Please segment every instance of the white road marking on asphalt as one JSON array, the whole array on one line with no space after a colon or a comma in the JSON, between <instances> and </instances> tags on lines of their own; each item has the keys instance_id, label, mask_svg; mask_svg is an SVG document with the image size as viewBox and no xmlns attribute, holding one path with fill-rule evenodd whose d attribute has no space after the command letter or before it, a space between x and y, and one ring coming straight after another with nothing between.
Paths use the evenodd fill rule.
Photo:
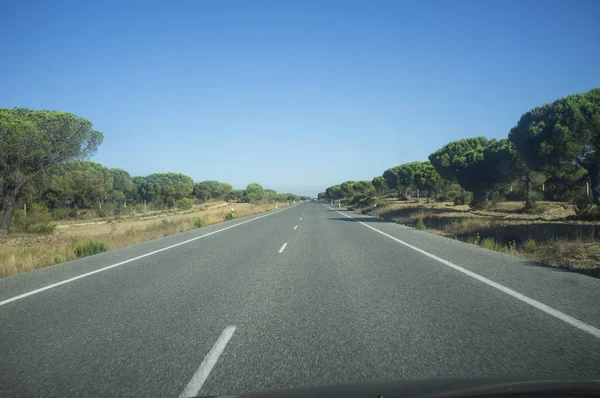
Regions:
<instances>
[{"instance_id":1,"label":"white road marking on asphalt","mask_svg":"<svg viewBox=\"0 0 600 398\"><path fill-rule=\"evenodd\" d=\"M302 217L299 219L302 220Z\"/></svg>"},{"instance_id":2,"label":"white road marking on asphalt","mask_svg":"<svg viewBox=\"0 0 600 398\"><path fill-rule=\"evenodd\" d=\"M179 396L180 398L187 397L194 397L198 395L200 390L223 351L236 330L236 326L227 326L202 362L183 391Z\"/></svg>"},{"instance_id":3,"label":"white road marking on asphalt","mask_svg":"<svg viewBox=\"0 0 600 398\"><path fill-rule=\"evenodd\" d=\"M337 211L338 213L359 223L405 246L418 252L443 264L505 293L550 315L583 331L588 333L597 338L600 338L600 330L594 327L568 315L536 300L530 298L507 287L457 265L412 245L351 217L344 213Z\"/></svg>"},{"instance_id":4,"label":"white road marking on asphalt","mask_svg":"<svg viewBox=\"0 0 600 398\"><path fill-rule=\"evenodd\" d=\"M308 209L311 205L310 203L309 205L305 210L302 215L303 217L305 215Z\"/></svg>"},{"instance_id":5,"label":"white road marking on asphalt","mask_svg":"<svg viewBox=\"0 0 600 398\"><path fill-rule=\"evenodd\" d=\"M287 245L287 242L283 244L279 250L279 253L282 253L285 249Z\"/></svg>"},{"instance_id":6,"label":"white road marking on asphalt","mask_svg":"<svg viewBox=\"0 0 600 398\"><path fill-rule=\"evenodd\" d=\"M105 267L71 278L33 290L29 292L15 296L0 302L0 306L22 299L27 297L59 286L98 273L132 262L136 260L156 254L160 252L168 250L214 234L260 219L286 210L295 206L288 206L288 207L253 218L203 235L160 249Z\"/></svg>"},{"instance_id":7,"label":"white road marking on asphalt","mask_svg":"<svg viewBox=\"0 0 600 398\"><path fill-rule=\"evenodd\" d=\"M294 228L294 230L296 230L298 226L297 224Z\"/></svg>"}]
</instances>

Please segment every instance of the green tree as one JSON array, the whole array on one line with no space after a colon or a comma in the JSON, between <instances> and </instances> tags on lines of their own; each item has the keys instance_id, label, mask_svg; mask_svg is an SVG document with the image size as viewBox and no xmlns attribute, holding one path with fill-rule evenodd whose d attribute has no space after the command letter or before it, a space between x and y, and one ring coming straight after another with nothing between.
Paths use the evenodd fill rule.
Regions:
<instances>
[{"instance_id":1,"label":"green tree","mask_svg":"<svg viewBox=\"0 0 600 398\"><path fill-rule=\"evenodd\" d=\"M389 188L385 179L383 176L377 176L371 182L377 193L377 194L381 195L385 193L389 190Z\"/></svg>"},{"instance_id":2,"label":"green tree","mask_svg":"<svg viewBox=\"0 0 600 398\"><path fill-rule=\"evenodd\" d=\"M328 200L339 200L343 198L344 197L344 193L341 188L340 185L333 185L335 186L328 187L326 190L325 195Z\"/></svg>"},{"instance_id":3,"label":"green tree","mask_svg":"<svg viewBox=\"0 0 600 398\"><path fill-rule=\"evenodd\" d=\"M225 199L228 193L232 192L232 186L228 184L217 181L207 180L209 181L203 181L199 183L194 184L193 192L193 196L197 198L201 201L206 201L212 199Z\"/></svg>"},{"instance_id":4,"label":"green tree","mask_svg":"<svg viewBox=\"0 0 600 398\"><path fill-rule=\"evenodd\" d=\"M350 203L354 205L363 206L369 206L373 204L375 200L376 191L371 181L359 181L354 183L352 187L353 193Z\"/></svg>"},{"instance_id":5,"label":"green tree","mask_svg":"<svg viewBox=\"0 0 600 398\"><path fill-rule=\"evenodd\" d=\"M496 140L489 140L484 137L476 137L474 138L464 139L452 142L430 155L429 160L441 177L450 181L456 181L465 190L471 190L470 188L476 187L481 177L480 170L477 166L479 162L483 161L483 153L486 147L494 143Z\"/></svg>"},{"instance_id":6,"label":"green tree","mask_svg":"<svg viewBox=\"0 0 600 398\"><path fill-rule=\"evenodd\" d=\"M558 170L567 170L576 164L588 172L595 204L600 206L600 88L596 88L588 92L569 96L533 109L522 116L516 126L511 129L509 137L528 167L534 170L547 173L554 173Z\"/></svg>"},{"instance_id":7,"label":"green tree","mask_svg":"<svg viewBox=\"0 0 600 398\"><path fill-rule=\"evenodd\" d=\"M263 200L264 196L264 191L262 186L257 183L251 183L246 187L245 192L245 197L248 202L255 203L260 201Z\"/></svg>"},{"instance_id":8,"label":"green tree","mask_svg":"<svg viewBox=\"0 0 600 398\"><path fill-rule=\"evenodd\" d=\"M391 168L384 171L382 178L385 180L386 184L389 188L390 189L395 190L397 189L399 184L398 177L398 170L401 166L396 166Z\"/></svg>"},{"instance_id":9,"label":"green tree","mask_svg":"<svg viewBox=\"0 0 600 398\"><path fill-rule=\"evenodd\" d=\"M244 190L232 190L232 191L226 194L224 199L228 201L229 202L236 203L240 203L244 201Z\"/></svg>"},{"instance_id":10,"label":"green tree","mask_svg":"<svg viewBox=\"0 0 600 398\"><path fill-rule=\"evenodd\" d=\"M53 202L61 203L74 209L77 216L77 210L81 207L92 207L100 203L104 202L112 191L114 185L111 170L97 163L82 161L75 161L54 168L51 173L50 184L45 196Z\"/></svg>"},{"instance_id":11,"label":"green tree","mask_svg":"<svg viewBox=\"0 0 600 398\"><path fill-rule=\"evenodd\" d=\"M178 200L191 195L193 191L193 180L188 176L177 173L156 173L146 177L144 185L144 190L147 197L145 199L160 204L164 204L172 207Z\"/></svg>"},{"instance_id":12,"label":"green tree","mask_svg":"<svg viewBox=\"0 0 600 398\"><path fill-rule=\"evenodd\" d=\"M115 201L119 202L123 202L129 199L130 200L134 198L135 185L129 173L124 170L116 168L110 169L110 171L112 178L112 189L109 193L109 199Z\"/></svg>"},{"instance_id":13,"label":"green tree","mask_svg":"<svg viewBox=\"0 0 600 398\"><path fill-rule=\"evenodd\" d=\"M197 198L202 202L207 201L217 196L218 196L218 192L220 183L217 181L207 180L209 181L203 181L199 183L194 184L193 191L193 195Z\"/></svg>"},{"instance_id":14,"label":"green tree","mask_svg":"<svg viewBox=\"0 0 600 398\"><path fill-rule=\"evenodd\" d=\"M356 181L349 180L344 182L340 184L340 188L343 194L343 198L348 200L352 198L353 197L355 192L354 190L354 186L356 183Z\"/></svg>"},{"instance_id":15,"label":"green tree","mask_svg":"<svg viewBox=\"0 0 600 398\"><path fill-rule=\"evenodd\" d=\"M264 192L264 200L271 202L275 201L277 198L277 193L275 190L269 189L265 189Z\"/></svg>"},{"instance_id":16,"label":"green tree","mask_svg":"<svg viewBox=\"0 0 600 398\"><path fill-rule=\"evenodd\" d=\"M83 159L95 153L104 138L101 133L93 129L92 122L69 113L54 111L41 111L22 108L15 109L0 109L0 194L3 212L0 222L0 231L9 232L17 202L23 186L40 173L53 166L60 165L73 160Z\"/></svg>"}]
</instances>

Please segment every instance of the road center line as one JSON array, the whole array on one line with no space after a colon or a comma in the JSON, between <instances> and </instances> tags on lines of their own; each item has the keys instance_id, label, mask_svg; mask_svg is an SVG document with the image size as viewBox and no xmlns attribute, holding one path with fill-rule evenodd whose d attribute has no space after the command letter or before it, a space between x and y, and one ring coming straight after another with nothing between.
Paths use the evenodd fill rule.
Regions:
<instances>
[{"instance_id":1,"label":"road center line","mask_svg":"<svg viewBox=\"0 0 600 398\"><path fill-rule=\"evenodd\" d=\"M279 253L282 253L285 249L287 245L287 242L283 244L279 250Z\"/></svg>"},{"instance_id":2,"label":"road center line","mask_svg":"<svg viewBox=\"0 0 600 398\"><path fill-rule=\"evenodd\" d=\"M307 207L303 213L302 216L304 216L309 208L310 208L311 204L310 203L308 207L307 205Z\"/></svg>"},{"instance_id":3,"label":"road center line","mask_svg":"<svg viewBox=\"0 0 600 398\"><path fill-rule=\"evenodd\" d=\"M18 295L2 301L0 301L0 306L22 299L27 297L74 281L98 273L126 264L142 258L146 257L195 241L244 224L284 211L294 206L290 206L280 210L272 212L244 221L238 223L215 231L171 245L130 259L83 274L40 288L31 291L23 294Z\"/></svg>"},{"instance_id":4,"label":"road center line","mask_svg":"<svg viewBox=\"0 0 600 398\"><path fill-rule=\"evenodd\" d=\"M302 220L302 217L299 219Z\"/></svg>"},{"instance_id":5,"label":"road center line","mask_svg":"<svg viewBox=\"0 0 600 398\"><path fill-rule=\"evenodd\" d=\"M294 230L296 230L298 226L297 224L294 228Z\"/></svg>"},{"instance_id":6,"label":"road center line","mask_svg":"<svg viewBox=\"0 0 600 398\"><path fill-rule=\"evenodd\" d=\"M348 215L339 211L335 211L354 221L365 226L380 234L441 263L479 281L484 283L489 286L501 291L529 305L587 333L597 338L600 338L600 330L594 327L568 315L551 307L500 284L439 257L412 245L375 228ZM335 210L327 206L330 210Z\"/></svg>"},{"instance_id":7,"label":"road center line","mask_svg":"<svg viewBox=\"0 0 600 398\"><path fill-rule=\"evenodd\" d=\"M236 326L227 326L215 343L210 351L206 356L182 392L179 396L180 398L189 397L194 397L198 395L200 390L223 351L236 330Z\"/></svg>"}]
</instances>

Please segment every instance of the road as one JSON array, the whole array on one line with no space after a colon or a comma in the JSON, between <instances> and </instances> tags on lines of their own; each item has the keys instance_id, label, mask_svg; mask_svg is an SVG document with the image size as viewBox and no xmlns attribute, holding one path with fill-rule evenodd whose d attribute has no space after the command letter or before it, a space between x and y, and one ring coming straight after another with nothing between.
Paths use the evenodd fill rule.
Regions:
<instances>
[{"instance_id":1,"label":"road","mask_svg":"<svg viewBox=\"0 0 600 398\"><path fill-rule=\"evenodd\" d=\"M576 273L564 272L410 228L308 201L276 212L239 219L0 280L0 396L164 396L230 394L257 390L373 380L503 376L546 377L600 377L600 280Z\"/></svg>"}]
</instances>

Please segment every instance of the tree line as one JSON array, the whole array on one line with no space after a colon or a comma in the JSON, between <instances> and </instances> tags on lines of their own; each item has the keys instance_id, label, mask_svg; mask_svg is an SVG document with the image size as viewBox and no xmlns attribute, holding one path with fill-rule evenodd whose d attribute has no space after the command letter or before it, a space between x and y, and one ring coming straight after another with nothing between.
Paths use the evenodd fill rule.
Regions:
<instances>
[{"instance_id":1,"label":"tree line","mask_svg":"<svg viewBox=\"0 0 600 398\"><path fill-rule=\"evenodd\" d=\"M372 205L378 195L393 195L402 198L429 196L441 200L453 200L457 203L468 203L475 208L484 207L492 201L500 199L526 200L526 208L532 209L539 198L574 202L581 215L598 216L600 203L600 87L587 92L568 96L533 109L523 114L506 138L500 140L477 137L453 141L429 155L428 161L407 163L388 169L371 181L349 181L329 187L317 196L323 200L343 200L352 204ZM539 187L543 190L540 198Z\"/></svg>"},{"instance_id":2,"label":"tree line","mask_svg":"<svg viewBox=\"0 0 600 398\"><path fill-rule=\"evenodd\" d=\"M93 129L92 122L69 113L54 111L45 111L16 108L12 109L0 109L0 210L2 214L0 221L0 231L9 232L17 208L25 204L41 206L52 212L59 209L68 211L56 212L66 216L77 217L79 209L110 207L119 209L134 205L148 205L158 208L168 208L172 207L191 208L194 202L205 202L211 200L222 200L232 202L282 202L308 199L308 197L266 189L256 183L249 184L245 189L233 189L232 185L217 181L194 182L191 177L178 173L157 173L146 176L133 177L125 170L107 167L86 160L96 152L103 139L103 134Z\"/></svg>"}]
</instances>

